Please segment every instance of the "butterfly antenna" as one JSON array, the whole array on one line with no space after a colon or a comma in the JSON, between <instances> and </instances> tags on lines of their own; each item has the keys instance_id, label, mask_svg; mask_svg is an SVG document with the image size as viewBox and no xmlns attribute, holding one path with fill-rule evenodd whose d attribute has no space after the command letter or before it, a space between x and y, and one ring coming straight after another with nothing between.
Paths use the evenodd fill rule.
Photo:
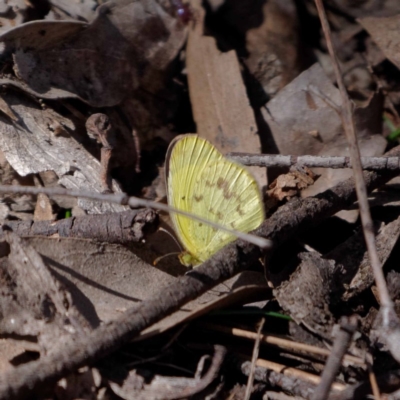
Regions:
<instances>
[{"instance_id":1,"label":"butterfly antenna","mask_svg":"<svg viewBox=\"0 0 400 400\"><path fill-rule=\"evenodd\" d=\"M179 255L183 250L181 245L172 233L162 227L160 227L159 226L158 231L161 231L169 235L181 250L180 252L172 252L161 256L156 258L153 262L154 267L155 266L163 259L169 256L174 255Z\"/></svg>"},{"instance_id":2,"label":"butterfly antenna","mask_svg":"<svg viewBox=\"0 0 400 400\"><path fill-rule=\"evenodd\" d=\"M173 253L169 253L156 258L153 262L153 266L157 266L158 263L163 259L167 257L173 255L177 255L177 256L181 253L179 252L171 252Z\"/></svg>"},{"instance_id":3,"label":"butterfly antenna","mask_svg":"<svg viewBox=\"0 0 400 400\"><path fill-rule=\"evenodd\" d=\"M173 234L167 230L162 227L159 227L158 230L164 232L170 236L180 249L182 253L184 250L179 242ZM169 253L172 254L176 254L174 253ZM179 254L178 252L177 254Z\"/></svg>"}]
</instances>

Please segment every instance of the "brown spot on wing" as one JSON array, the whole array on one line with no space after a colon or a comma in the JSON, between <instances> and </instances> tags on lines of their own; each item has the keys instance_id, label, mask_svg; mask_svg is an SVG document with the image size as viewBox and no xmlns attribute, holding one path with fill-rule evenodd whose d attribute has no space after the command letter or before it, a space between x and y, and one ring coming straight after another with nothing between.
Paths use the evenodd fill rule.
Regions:
<instances>
[{"instance_id":1,"label":"brown spot on wing","mask_svg":"<svg viewBox=\"0 0 400 400\"><path fill-rule=\"evenodd\" d=\"M244 216L245 214L240 205L239 203L236 208L236 210L240 216Z\"/></svg>"},{"instance_id":2,"label":"brown spot on wing","mask_svg":"<svg viewBox=\"0 0 400 400\"><path fill-rule=\"evenodd\" d=\"M217 187L223 191L223 195L225 199L230 199L234 194L233 192L229 191L229 182L225 179L221 177L217 179Z\"/></svg>"}]
</instances>

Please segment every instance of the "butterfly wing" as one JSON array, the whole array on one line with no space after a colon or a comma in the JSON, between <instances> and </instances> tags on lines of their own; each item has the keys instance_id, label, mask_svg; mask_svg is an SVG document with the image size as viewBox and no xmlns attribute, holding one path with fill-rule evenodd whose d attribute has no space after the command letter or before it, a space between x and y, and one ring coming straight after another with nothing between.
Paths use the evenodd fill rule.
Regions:
<instances>
[{"instance_id":1,"label":"butterfly wing","mask_svg":"<svg viewBox=\"0 0 400 400\"><path fill-rule=\"evenodd\" d=\"M260 225L264 218L264 211L260 192L257 184L251 174L242 166L226 159L211 143L194 135L185 135L171 144L167 156L167 185L168 201L171 206L189 212L225 226L229 228L247 232L254 229ZM201 263L236 237L224 231L219 230L191 218L172 213L171 218L178 237L182 244L192 257L195 264Z\"/></svg>"}]
</instances>

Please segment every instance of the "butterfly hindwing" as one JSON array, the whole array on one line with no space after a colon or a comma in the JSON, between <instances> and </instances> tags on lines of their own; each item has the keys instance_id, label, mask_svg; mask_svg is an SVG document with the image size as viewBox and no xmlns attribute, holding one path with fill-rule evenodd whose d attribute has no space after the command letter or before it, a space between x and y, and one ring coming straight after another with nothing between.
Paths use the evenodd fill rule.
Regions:
<instances>
[{"instance_id":1,"label":"butterfly hindwing","mask_svg":"<svg viewBox=\"0 0 400 400\"><path fill-rule=\"evenodd\" d=\"M260 191L254 178L244 167L228 160L213 146L207 141L194 135L184 135L173 143L169 148L167 158L167 185L168 201L171 206L194 214L232 229L247 232L258 227L264 218L264 213ZM235 238L235 236L188 217L172 213L171 218L178 237L184 247L197 263L203 262L213 254Z\"/></svg>"}]
</instances>

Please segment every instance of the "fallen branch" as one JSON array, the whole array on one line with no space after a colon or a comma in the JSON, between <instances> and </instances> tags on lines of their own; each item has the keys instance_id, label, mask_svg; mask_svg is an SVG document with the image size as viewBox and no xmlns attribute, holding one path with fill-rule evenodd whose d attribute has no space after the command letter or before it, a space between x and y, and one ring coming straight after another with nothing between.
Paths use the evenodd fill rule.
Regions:
<instances>
[{"instance_id":1,"label":"fallen branch","mask_svg":"<svg viewBox=\"0 0 400 400\"><path fill-rule=\"evenodd\" d=\"M305 166L311 168L322 168L339 169L352 168L352 165L350 157L334 156L317 156L303 155L301 156L285 155L253 154L241 153L230 153L226 156L232 160L247 166L272 167L290 167L294 165ZM400 157L361 157L361 164L363 169L372 170L400 170Z\"/></svg>"},{"instance_id":2,"label":"fallen branch","mask_svg":"<svg viewBox=\"0 0 400 400\"><path fill-rule=\"evenodd\" d=\"M157 219L157 214L151 209L141 209L124 211L119 213L88 215L80 217L73 217L56 221L6 221L0 229L0 236L3 232L3 227L7 227L20 236L35 236L33 235L48 236L57 235L60 237L92 239L109 243L117 243L121 244L133 242L137 242L144 238L144 234L143 229L154 227Z\"/></svg>"}]
</instances>

